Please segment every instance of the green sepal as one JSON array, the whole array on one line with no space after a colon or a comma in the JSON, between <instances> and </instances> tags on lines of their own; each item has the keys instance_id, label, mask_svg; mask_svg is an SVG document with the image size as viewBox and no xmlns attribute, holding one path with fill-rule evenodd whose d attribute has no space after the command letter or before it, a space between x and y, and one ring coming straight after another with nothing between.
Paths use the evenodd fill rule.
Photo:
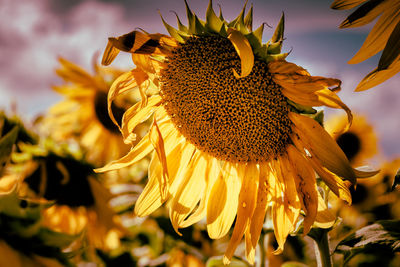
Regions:
<instances>
[{"instance_id":1,"label":"green sepal","mask_svg":"<svg viewBox=\"0 0 400 267\"><path fill-rule=\"evenodd\" d=\"M237 17L235 19L228 23L228 27L234 28L236 24L240 23L241 22L244 26L244 17L245 9L247 4L247 0L246 1L241 11Z\"/></svg>"},{"instance_id":2,"label":"green sepal","mask_svg":"<svg viewBox=\"0 0 400 267\"><path fill-rule=\"evenodd\" d=\"M256 49L253 48L254 54L255 54L261 58L265 60L267 60L267 56L268 54L267 50L268 48L267 44L260 44L260 46Z\"/></svg>"},{"instance_id":3,"label":"green sepal","mask_svg":"<svg viewBox=\"0 0 400 267\"><path fill-rule=\"evenodd\" d=\"M321 110L316 113L317 114L312 115L312 118L316 121L323 127L324 125L324 112L325 111Z\"/></svg>"},{"instance_id":4,"label":"green sepal","mask_svg":"<svg viewBox=\"0 0 400 267\"><path fill-rule=\"evenodd\" d=\"M219 36L220 35L223 37L227 37L228 35L227 31L226 24L223 24L223 25L220 30L219 32Z\"/></svg>"},{"instance_id":5,"label":"green sepal","mask_svg":"<svg viewBox=\"0 0 400 267\"><path fill-rule=\"evenodd\" d=\"M186 0L185 1L185 3L188 21L188 34L201 34L205 32L205 28L204 26L197 17L190 9L188 5Z\"/></svg>"},{"instance_id":6,"label":"green sepal","mask_svg":"<svg viewBox=\"0 0 400 267\"><path fill-rule=\"evenodd\" d=\"M220 5L219 6L219 17L221 21L225 21L225 20L222 13L222 9Z\"/></svg>"},{"instance_id":7,"label":"green sepal","mask_svg":"<svg viewBox=\"0 0 400 267\"><path fill-rule=\"evenodd\" d=\"M190 9L188 4L187 1L188 0L184 0L186 9L187 17L188 21L188 25L190 25L191 21L193 20L194 14ZM188 27L189 29L190 31L190 26Z\"/></svg>"},{"instance_id":8,"label":"green sepal","mask_svg":"<svg viewBox=\"0 0 400 267\"><path fill-rule=\"evenodd\" d=\"M251 7L244 20L244 23L247 28L250 32L252 31L253 17L253 4L251 4Z\"/></svg>"},{"instance_id":9,"label":"green sepal","mask_svg":"<svg viewBox=\"0 0 400 267\"><path fill-rule=\"evenodd\" d=\"M245 36L249 42L254 52L255 53L256 53L255 51L259 49L260 49L261 45L261 44L258 39L253 33L254 32L250 32L250 33L245 35Z\"/></svg>"},{"instance_id":10,"label":"green sepal","mask_svg":"<svg viewBox=\"0 0 400 267\"><path fill-rule=\"evenodd\" d=\"M318 112L313 108L309 106L305 106L294 102L293 101L288 99L287 101L289 105L291 105L298 113L309 114L314 114Z\"/></svg>"},{"instance_id":11,"label":"green sepal","mask_svg":"<svg viewBox=\"0 0 400 267\"><path fill-rule=\"evenodd\" d=\"M271 39L270 38L271 43L276 43L282 41L284 36L284 14L283 12L279 22Z\"/></svg>"},{"instance_id":12,"label":"green sepal","mask_svg":"<svg viewBox=\"0 0 400 267\"><path fill-rule=\"evenodd\" d=\"M280 54L281 52L281 51L283 40L279 40L281 41L275 42L276 43L270 42L268 45L268 54Z\"/></svg>"},{"instance_id":13,"label":"green sepal","mask_svg":"<svg viewBox=\"0 0 400 267\"><path fill-rule=\"evenodd\" d=\"M212 7L212 0L210 0L209 3L206 13L206 25L205 23L206 29L216 33L220 33L221 29L224 28L224 23L216 15Z\"/></svg>"},{"instance_id":14,"label":"green sepal","mask_svg":"<svg viewBox=\"0 0 400 267\"><path fill-rule=\"evenodd\" d=\"M196 15L192 16L189 22L188 29L188 34L191 35L199 35L207 32L205 27L203 23L200 21Z\"/></svg>"},{"instance_id":15,"label":"green sepal","mask_svg":"<svg viewBox=\"0 0 400 267\"><path fill-rule=\"evenodd\" d=\"M177 13L175 11L174 13L177 19L177 22L179 31L186 32L188 32L188 28L182 23Z\"/></svg>"},{"instance_id":16,"label":"green sepal","mask_svg":"<svg viewBox=\"0 0 400 267\"><path fill-rule=\"evenodd\" d=\"M288 53L280 53L282 54L270 55L268 54L266 57L266 61L269 62L281 60L283 60L290 54Z\"/></svg>"},{"instance_id":17,"label":"green sepal","mask_svg":"<svg viewBox=\"0 0 400 267\"><path fill-rule=\"evenodd\" d=\"M164 26L167 30L171 36L172 37L177 41L180 43L185 43L185 41L179 33L179 31L167 23L166 22L163 18L160 12L160 16L164 25Z\"/></svg>"}]
</instances>

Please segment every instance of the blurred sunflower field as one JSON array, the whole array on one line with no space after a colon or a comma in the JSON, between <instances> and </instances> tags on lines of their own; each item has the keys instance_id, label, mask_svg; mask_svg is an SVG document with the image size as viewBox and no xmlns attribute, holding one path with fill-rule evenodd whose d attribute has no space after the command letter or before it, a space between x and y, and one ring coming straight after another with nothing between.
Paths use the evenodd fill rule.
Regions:
<instances>
[{"instance_id":1,"label":"blurred sunflower field","mask_svg":"<svg viewBox=\"0 0 400 267\"><path fill-rule=\"evenodd\" d=\"M149 266L193 267L240 266L326 267L341 266L400 266L400 159L398 90L400 65L400 0L271 1L159 1L89 0L59 1L43 0L14 2L10 0L0 0L1 28L0 124L0 266L26 267L76 266L80 267Z\"/></svg>"}]
</instances>

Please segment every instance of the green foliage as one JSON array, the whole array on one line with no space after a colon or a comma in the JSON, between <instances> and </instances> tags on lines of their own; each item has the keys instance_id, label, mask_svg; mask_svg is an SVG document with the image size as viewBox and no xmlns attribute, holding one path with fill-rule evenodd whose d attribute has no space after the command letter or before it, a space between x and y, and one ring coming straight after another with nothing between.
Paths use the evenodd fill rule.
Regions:
<instances>
[{"instance_id":1,"label":"green foliage","mask_svg":"<svg viewBox=\"0 0 400 267\"><path fill-rule=\"evenodd\" d=\"M335 252L340 253L344 255L344 262L346 263L354 256L361 253L366 253L374 252L377 256L379 251L394 253L400 251L400 220L381 220L383 221L378 221L374 224L362 228L356 231L341 241L336 247Z\"/></svg>"}]
</instances>

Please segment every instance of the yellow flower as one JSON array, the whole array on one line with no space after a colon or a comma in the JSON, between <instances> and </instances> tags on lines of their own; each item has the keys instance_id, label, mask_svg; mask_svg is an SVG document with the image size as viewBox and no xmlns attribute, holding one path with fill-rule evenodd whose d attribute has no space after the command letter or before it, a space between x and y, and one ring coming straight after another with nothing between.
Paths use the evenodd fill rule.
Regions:
<instances>
[{"instance_id":1,"label":"yellow flower","mask_svg":"<svg viewBox=\"0 0 400 267\"><path fill-rule=\"evenodd\" d=\"M66 83L60 86L52 87L55 91L63 95L66 98L51 108L44 124L47 129L56 140L64 141L69 138L76 138L87 151L87 159L94 164L100 166L112 160L120 157L128 152L129 146L125 145L122 140L118 129L110 119L107 113L107 95L109 86L114 79L122 73L116 70L101 68L95 64L95 75L91 75L78 66L60 57L61 67L56 70L57 74L64 79ZM113 104L112 110L120 120L125 109L135 101L126 96L117 105Z\"/></svg>"},{"instance_id":2,"label":"yellow flower","mask_svg":"<svg viewBox=\"0 0 400 267\"><path fill-rule=\"evenodd\" d=\"M351 203L350 193L341 178L345 178L355 183L357 177L372 175L353 169L336 143L314 119L299 113L314 112L311 106L326 106L345 109L351 120L351 113L334 92L340 85L340 81L336 79L312 76L303 68L285 61L286 53L281 53L284 21L282 17L272 38L266 45L261 43L263 25L252 32L252 7L245 17L245 7L235 20L228 22L215 14L210 0L205 21L200 20L189 8L186 3L189 25L185 26L178 20L179 29L175 29L163 21L171 36L134 31L117 38L110 38L103 57L103 64L110 64L121 50L131 53L136 68L117 78L110 89L108 97L109 105L122 92L136 88L141 92L142 101L128 109L124 114L121 129L125 142L135 140L132 131L143 121L153 115L153 123L149 131L127 155L97 170L98 172L118 169L133 164L154 150L149 168L149 181L136 203L135 212L138 216L147 216L166 202L173 227L179 234L179 229L195 223L206 217L209 236L214 239L226 236L236 216L235 226L223 261L228 264L244 234L246 246L246 258L252 263L266 212L270 213L273 220L275 234L279 247L276 252L281 252L288 234L294 230L300 214L304 215L304 234L308 232L315 221L322 227L330 227L335 218L330 214L317 190L315 170L336 195ZM150 92L145 90L155 84L159 90Z\"/></svg>"},{"instance_id":3,"label":"yellow flower","mask_svg":"<svg viewBox=\"0 0 400 267\"><path fill-rule=\"evenodd\" d=\"M331 8L336 9L350 9L361 5L341 23L340 28L361 27L371 22L380 16L360 49L356 54L349 62L351 64L357 64L373 56L383 50L378 66L363 79L357 86L356 91L361 91L369 89L385 81L393 76L400 71L400 13L400 0L382 0L378 1L372 0L336 0L332 3Z\"/></svg>"},{"instance_id":4,"label":"yellow flower","mask_svg":"<svg viewBox=\"0 0 400 267\"><path fill-rule=\"evenodd\" d=\"M87 240L90 246L89 253L91 253L90 249L99 248L104 250L108 250L114 247L114 243L107 243L115 233L122 234L123 230L108 203L111 198L111 194L100 182L93 171L93 166L87 163L77 155L73 155L67 151L61 149L51 148L44 148L37 146L25 145L21 146L23 153L14 156L15 159L22 158L26 158L23 162L22 177L24 182L20 194L31 198L42 199L49 201L54 201L54 205L42 211L43 220L43 225L55 231L73 235L84 233L85 241Z\"/></svg>"},{"instance_id":5,"label":"yellow flower","mask_svg":"<svg viewBox=\"0 0 400 267\"><path fill-rule=\"evenodd\" d=\"M365 165L367 159L369 159L376 155L377 151L377 138L374 130L371 124L369 124L366 118L360 115L354 116L352 124L348 131L344 132L343 131L347 124L347 120L345 116L338 115L331 118L324 123L324 126L327 131L335 140L346 155L352 166L356 167L358 166Z\"/></svg>"}]
</instances>

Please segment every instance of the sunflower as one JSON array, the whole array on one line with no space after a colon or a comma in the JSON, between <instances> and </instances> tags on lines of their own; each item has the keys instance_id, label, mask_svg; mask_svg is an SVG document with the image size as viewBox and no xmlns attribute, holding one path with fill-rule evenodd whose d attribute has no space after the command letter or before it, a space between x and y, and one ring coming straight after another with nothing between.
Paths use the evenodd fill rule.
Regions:
<instances>
[{"instance_id":1,"label":"sunflower","mask_svg":"<svg viewBox=\"0 0 400 267\"><path fill-rule=\"evenodd\" d=\"M366 160L371 158L377 154L377 138L374 130L371 124L369 124L365 116L359 115L354 116L351 127L345 133L343 130L347 124L347 120L345 116L338 115L333 117L332 117L324 123L324 126L327 131L334 139L350 161L351 165L357 167L365 164Z\"/></svg>"},{"instance_id":2,"label":"sunflower","mask_svg":"<svg viewBox=\"0 0 400 267\"><path fill-rule=\"evenodd\" d=\"M266 213L270 214L274 225L274 232L279 246L276 253L281 252L288 234L293 231L300 217L304 215L304 234L308 233L315 221L330 228L334 219L326 214L326 206L317 190L315 170L336 195L350 203L350 193L342 178L355 182L357 178L373 175L353 169L345 155L329 135L308 113L316 112L311 106L326 106L345 109L351 121L351 112L335 93L339 88L341 82L337 79L312 76L304 69L284 60L289 53L281 53L284 27L284 16L280 21L268 44L262 44L261 39L264 25L252 31L253 8L245 16L245 7L234 21L227 22L222 15L216 16L210 0L205 21L199 19L186 4L188 26L183 25L178 17L178 30L162 20L170 35L152 34L141 31L134 31L117 38L110 38L103 56L102 64L110 64L120 51L130 52L136 68L118 77L110 89L108 97L108 106L111 118L115 121L111 108L112 102L119 94L131 89L139 89L143 100L125 111L120 129L126 142L135 140L130 133L143 121L153 115L153 122L148 132L131 150L127 155L97 170L99 172L118 169L133 164L154 150L149 167L149 181L135 204L135 215L146 216L166 202L172 224L176 232L206 217L208 234L213 240L225 236L236 218L236 222L224 258L224 264L229 262L244 235L248 262L254 263L255 250ZM158 91L149 92L146 86L157 85Z\"/></svg>"},{"instance_id":3,"label":"sunflower","mask_svg":"<svg viewBox=\"0 0 400 267\"><path fill-rule=\"evenodd\" d=\"M365 77L357 86L356 91L361 91L369 89L385 81L393 76L400 71L400 6L400 0L336 0L332 3L331 8L340 10L345 9L351 9L359 5L361 5L341 23L340 28L361 27L371 22L380 15L380 17L371 31L360 49L349 62L351 64L357 64L373 56L383 50L377 67Z\"/></svg>"},{"instance_id":4,"label":"sunflower","mask_svg":"<svg viewBox=\"0 0 400 267\"><path fill-rule=\"evenodd\" d=\"M93 171L93 166L85 161L78 153L73 154L64 148L57 148L50 141L43 146L21 145L22 152L12 156L16 164L14 168L19 170L23 180L20 192L20 196L53 202L55 204L42 211L43 225L56 232L77 235L84 233L82 240L90 245L88 252L93 257L91 249L98 248L106 251L115 248L116 236L121 236L124 232L117 218L108 203L111 198L111 194L100 182L98 177Z\"/></svg>"},{"instance_id":5,"label":"sunflower","mask_svg":"<svg viewBox=\"0 0 400 267\"><path fill-rule=\"evenodd\" d=\"M61 67L55 71L66 83L60 86L54 86L53 89L64 96L64 100L50 108L48 117L45 120L45 126L55 140L65 141L66 139L73 138L77 139L84 148L88 151L87 155L87 159L91 162L100 166L109 161L120 157L129 151L129 146L125 145L122 140L118 129L110 119L107 113L107 94L109 86L114 79L123 72L112 69L101 68L94 63L95 75L91 75L78 66L60 57ZM134 102L131 96L125 95L118 104L113 104L112 110L120 120L126 108Z\"/></svg>"}]
</instances>

